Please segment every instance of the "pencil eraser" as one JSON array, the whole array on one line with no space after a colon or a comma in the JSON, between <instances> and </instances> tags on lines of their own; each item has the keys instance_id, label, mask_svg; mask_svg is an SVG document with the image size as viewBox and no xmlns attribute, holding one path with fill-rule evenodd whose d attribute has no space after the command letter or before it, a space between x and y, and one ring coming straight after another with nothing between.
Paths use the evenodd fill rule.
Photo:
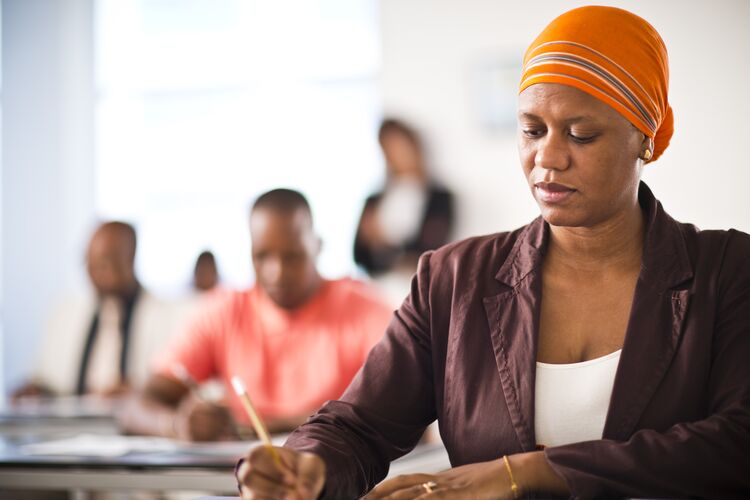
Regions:
<instances>
[{"instance_id":1,"label":"pencil eraser","mask_svg":"<svg viewBox=\"0 0 750 500\"><path fill-rule=\"evenodd\" d=\"M235 392L239 395L244 394L246 391L244 385L241 380L238 376L233 376L231 380L231 382Z\"/></svg>"}]
</instances>

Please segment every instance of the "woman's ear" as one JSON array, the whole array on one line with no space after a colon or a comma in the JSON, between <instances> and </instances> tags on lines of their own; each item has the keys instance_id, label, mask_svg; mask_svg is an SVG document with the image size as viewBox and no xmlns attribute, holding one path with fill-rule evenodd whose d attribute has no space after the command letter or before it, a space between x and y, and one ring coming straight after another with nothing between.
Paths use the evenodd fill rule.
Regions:
<instances>
[{"instance_id":1,"label":"woman's ear","mask_svg":"<svg viewBox=\"0 0 750 500\"><path fill-rule=\"evenodd\" d=\"M653 139L647 136L645 136L643 141L641 145L641 150L639 156L639 158L645 161L649 161L653 156L654 144Z\"/></svg>"}]
</instances>

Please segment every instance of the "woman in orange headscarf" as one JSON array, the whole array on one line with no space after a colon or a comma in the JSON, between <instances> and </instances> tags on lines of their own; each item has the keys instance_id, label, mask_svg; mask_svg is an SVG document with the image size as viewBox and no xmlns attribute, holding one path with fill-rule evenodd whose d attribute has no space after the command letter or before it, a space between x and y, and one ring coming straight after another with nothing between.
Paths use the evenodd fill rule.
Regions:
<instances>
[{"instance_id":1,"label":"woman in orange headscarf","mask_svg":"<svg viewBox=\"0 0 750 500\"><path fill-rule=\"evenodd\" d=\"M423 255L408 298L394 316L383 340L373 349L362 371L339 401L329 402L278 449L284 465L278 465L266 448L255 449L239 467L238 476L245 496L309 498L352 498L364 494L386 475L390 461L414 448L423 429L436 418L453 468L442 473L401 476L378 485L366 498L517 498L526 494L657 496L747 497L750 492L750 270L750 235L734 231L703 231L671 219L640 178L645 166L665 153L674 129L668 97L668 68L666 46L652 26L631 12L609 7L584 7L567 12L553 21L530 46L525 56L519 96L519 155L529 186L542 216L517 231L472 238Z\"/></svg>"}]
</instances>

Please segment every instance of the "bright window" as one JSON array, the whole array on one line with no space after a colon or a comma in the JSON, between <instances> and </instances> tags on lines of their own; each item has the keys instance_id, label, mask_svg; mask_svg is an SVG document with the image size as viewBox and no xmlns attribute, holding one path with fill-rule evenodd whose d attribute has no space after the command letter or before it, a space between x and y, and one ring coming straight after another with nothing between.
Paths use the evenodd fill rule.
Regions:
<instances>
[{"instance_id":1,"label":"bright window","mask_svg":"<svg viewBox=\"0 0 750 500\"><path fill-rule=\"evenodd\" d=\"M225 283L242 287L252 281L247 220L249 204L259 193L275 187L290 187L304 191L312 205L318 231L325 242L319 265L324 274L333 277L354 272L350 249L362 201L382 177L382 163L375 138L381 112L379 87L380 51L375 1L371 0L98 0L96 4L96 72L98 95L96 134L97 211L102 218L119 218L135 222L140 233L138 269L147 286L166 293L187 287L195 257L205 248L215 251Z\"/></svg>"}]
</instances>

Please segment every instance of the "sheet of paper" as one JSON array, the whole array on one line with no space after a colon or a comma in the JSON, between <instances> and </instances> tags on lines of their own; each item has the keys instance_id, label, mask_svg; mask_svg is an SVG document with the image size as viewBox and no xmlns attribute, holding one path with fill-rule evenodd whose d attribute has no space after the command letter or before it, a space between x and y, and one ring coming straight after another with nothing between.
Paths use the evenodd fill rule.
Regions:
<instances>
[{"instance_id":1,"label":"sheet of paper","mask_svg":"<svg viewBox=\"0 0 750 500\"><path fill-rule=\"evenodd\" d=\"M111 417L115 408L120 404L120 400L109 398L100 398L93 396L86 396L80 397L76 396L62 397L50 398L22 398L19 402L0 408L0 416L7 418L67 418L90 417Z\"/></svg>"},{"instance_id":2,"label":"sheet of paper","mask_svg":"<svg viewBox=\"0 0 750 500\"><path fill-rule=\"evenodd\" d=\"M258 440L197 443L188 443L165 438L112 435L81 434L70 438L27 444L20 447L21 453L28 455L61 455L107 457L116 457L125 455L129 453L159 453L168 452L210 456L239 456L243 455L252 448L260 444ZM288 435L277 435L272 438L273 445L282 446Z\"/></svg>"},{"instance_id":3,"label":"sheet of paper","mask_svg":"<svg viewBox=\"0 0 750 500\"><path fill-rule=\"evenodd\" d=\"M212 456L240 456L244 455L251 449L262 444L257 440L245 440L241 441L212 442L204 443L179 443L178 451L190 454ZM276 446L283 446L289 434L272 435L272 443Z\"/></svg>"},{"instance_id":4,"label":"sheet of paper","mask_svg":"<svg viewBox=\"0 0 750 500\"><path fill-rule=\"evenodd\" d=\"M174 441L164 438L127 436L82 434L75 437L57 440L24 445L19 448L22 453L29 455L63 455L109 457L121 456L133 452L170 452L178 450L178 444Z\"/></svg>"}]
</instances>

